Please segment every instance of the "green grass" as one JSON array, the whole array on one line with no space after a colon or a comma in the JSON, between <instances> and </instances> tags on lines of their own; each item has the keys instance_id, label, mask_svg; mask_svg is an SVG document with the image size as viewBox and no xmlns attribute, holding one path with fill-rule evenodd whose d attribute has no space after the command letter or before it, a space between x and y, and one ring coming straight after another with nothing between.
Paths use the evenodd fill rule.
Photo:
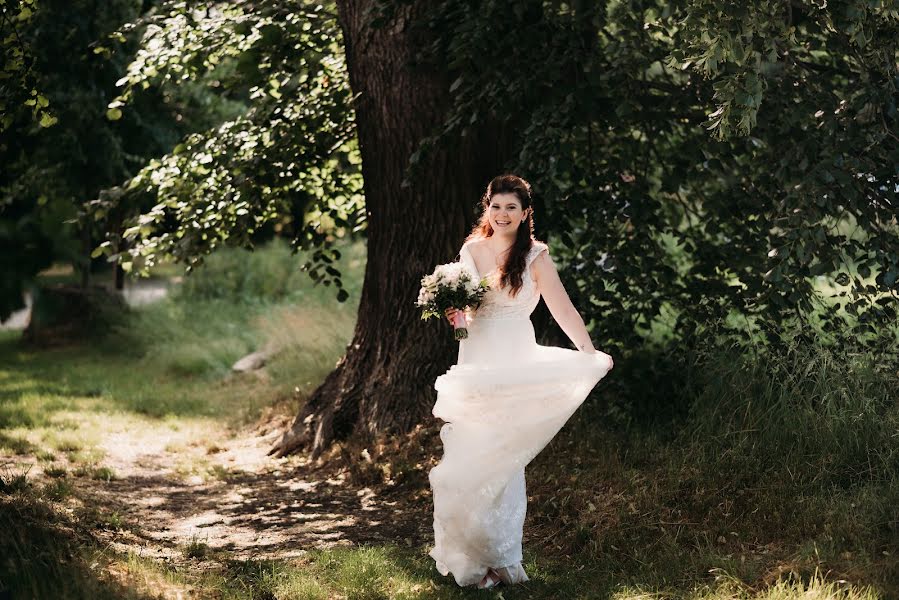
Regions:
<instances>
[{"instance_id":1,"label":"green grass","mask_svg":"<svg viewBox=\"0 0 899 600\"><path fill-rule=\"evenodd\" d=\"M829 580L819 573L804 577L784 577L760 589L749 587L723 569L716 569L708 583L682 585L677 587L619 583L613 578L599 578L595 569L582 565L573 569L570 562L538 559L531 553L525 552L525 567L532 575L531 581L511 588L500 586L490 591L458 588L450 578L436 574L424 548L407 548L391 544L309 551L300 559L277 561L228 561L218 566L192 571L173 567L132 554L117 561L115 567L132 586L132 591L167 590L172 598L187 589L202 590L204 597L238 600L266 598L306 600L342 597L377 600L407 599L507 598L570 599L605 598L612 600L644 600L662 598L679 598L694 600L875 600L883 597L874 588ZM207 555L203 552L195 558L202 559Z\"/></svg>"},{"instance_id":2,"label":"green grass","mask_svg":"<svg viewBox=\"0 0 899 600\"><path fill-rule=\"evenodd\" d=\"M205 559L210 553L210 547L207 543L196 538L194 538L183 548L183 553L186 558L193 559Z\"/></svg>"},{"instance_id":3,"label":"green grass","mask_svg":"<svg viewBox=\"0 0 899 600\"><path fill-rule=\"evenodd\" d=\"M105 524L56 508L72 494L71 487L63 481L53 480L44 485L31 483L24 474L11 477L0 477L0 528L4 533L0 544L4 561L0 569L0 591L7 592L14 598L88 598L100 600L157 598L150 590L139 590L118 581L106 570L108 550L103 549L90 532Z\"/></svg>"},{"instance_id":4,"label":"green grass","mask_svg":"<svg viewBox=\"0 0 899 600\"><path fill-rule=\"evenodd\" d=\"M792 344L784 355L763 357L743 354L718 344L692 349L685 360L673 353L655 355L645 362L621 361L624 371L612 375L629 379L652 374L653 404L666 416L651 423L621 428L603 427L610 409L615 408L601 392L575 415L571 424L529 467L531 534L557 545L557 551L603 567L604 578L635 588L669 589L671 596L682 597L684 582L700 582L717 572L761 590L785 576L798 577L807 582L817 573L831 581L866 582L883 598L899 595L899 558L896 551L899 527L895 506L899 505L899 385L895 362L874 353L847 354L836 348ZM664 387L663 374L676 374L677 387ZM687 410L666 410L662 400Z\"/></svg>"},{"instance_id":5,"label":"green grass","mask_svg":"<svg viewBox=\"0 0 899 600\"><path fill-rule=\"evenodd\" d=\"M249 295L224 299L193 292L176 293L174 297L133 311L121 326L87 348L81 346L35 351L20 348L17 332L0 330L0 429L65 427L61 414L72 409L82 412L124 412L158 418L166 416L232 418L237 422L250 422L273 397L291 395L295 388L308 392L334 365L352 332L358 298L358 285L364 265L364 247L358 244L345 248L342 268L348 273L349 302L337 304L332 287L314 286L308 276L297 269L304 258L290 255L280 243L257 252L258 256L232 249L208 258L209 272L200 271L186 277L185 281L204 281L193 286L204 290L227 284L220 279L237 268L235 256L246 260L242 270L257 270L255 277L280 278L291 264L294 272L279 299ZM241 382L241 376L231 376L230 367L241 356L269 345L279 350L271 364L279 375L268 394L247 394L250 388L258 390L258 379ZM251 290L264 295L266 286Z\"/></svg>"}]
</instances>

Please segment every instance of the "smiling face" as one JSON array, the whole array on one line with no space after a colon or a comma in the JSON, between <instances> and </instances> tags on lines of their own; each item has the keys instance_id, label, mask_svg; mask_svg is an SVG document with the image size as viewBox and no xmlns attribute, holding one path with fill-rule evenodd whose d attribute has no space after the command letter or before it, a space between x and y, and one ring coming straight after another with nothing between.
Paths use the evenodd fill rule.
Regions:
<instances>
[{"instance_id":1,"label":"smiling face","mask_svg":"<svg viewBox=\"0 0 899 600\"><path fill-rule=\"evenodd\" d=\"M523 210L521 201L515 193L499 193L492 196L487 208L487 215L491 226L495 232L502 234L514 234L521 223L527 216L527 211Z\"/></svg>"}]
</instances>

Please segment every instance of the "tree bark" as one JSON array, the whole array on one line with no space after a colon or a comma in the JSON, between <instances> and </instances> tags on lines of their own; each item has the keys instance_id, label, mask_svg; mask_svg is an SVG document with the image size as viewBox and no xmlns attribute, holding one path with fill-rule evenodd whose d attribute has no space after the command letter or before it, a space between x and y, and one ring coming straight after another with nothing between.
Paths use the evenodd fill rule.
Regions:
<instances>
[{"instance_id":1,"label":"tree bark","mask_svg":"<svg viewBox=\"0 0 899 600\"><path fill-rule=\"evenodd\" d=\"M419 38L411 23L428 8L425 0L400 4L385 24L374 28L369 21L377 0L337 0L351 85L357 97L355 107L367 209L368 256L354 336L343 358L303 406L291 427L268 453L279 456L305 449L316 459L332 442L357 435L406 433L429 416L436 397L432 384L457 358L458 346L446 321L422 321L415 305L421 278L439 264L453 260L476 217L479 197L490 178L499 172L507 153L501 132L487 127L444 145L425 156L411 187L401 186L409 160L422 139L439 131L449 105L450 74L439 67L411 66L412 59L427 41Z\"/></svg>"}]
</instances>

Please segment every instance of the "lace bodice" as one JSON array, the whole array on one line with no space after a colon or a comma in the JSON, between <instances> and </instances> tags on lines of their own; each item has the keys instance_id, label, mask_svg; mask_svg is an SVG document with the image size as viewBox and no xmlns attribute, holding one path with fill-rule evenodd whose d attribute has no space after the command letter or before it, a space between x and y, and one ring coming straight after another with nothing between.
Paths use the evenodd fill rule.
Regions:
<instances>
[{"instance_id":1,"label":"lace bodice","mask_svg":"<svg viewBox=\"0 0 899 600\"><path fill-rule=\"evenodd\" d=\"M536 283L533 279L530 267L536 257L543 251L547 249L547 245L535 240L526 258L526 267L522 276L522 287L514 298L510 292L510 288L500 288L499 267L486 274L480 274L468 247L477 241L471 241L464 244L460 252L460 260L470 268L480 278L487 277L490 287L477 310L466 310L467 316L472 319L513 319L528 318L539 302L540 295L537 290Z\"/></svg>"}]
</instances>

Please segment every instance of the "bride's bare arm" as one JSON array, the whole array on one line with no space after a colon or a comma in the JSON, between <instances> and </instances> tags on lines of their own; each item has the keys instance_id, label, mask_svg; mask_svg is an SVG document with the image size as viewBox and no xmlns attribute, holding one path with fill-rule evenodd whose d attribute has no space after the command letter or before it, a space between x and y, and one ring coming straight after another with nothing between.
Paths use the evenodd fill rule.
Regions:
<instances>
[{"instance_id":1,"label":"bride's bare arm","mask_svg":"<svg viewBox=\"0 0 899 600\"><path fill-rule=\"evenodd\" d=\"M553 317L565 333L579 350L591 353L596 352L582 318L571 301L560 279L552 259L547 252L541 252L533 262L534 276L538 289Z\"/></svg>"}]
</instances>

